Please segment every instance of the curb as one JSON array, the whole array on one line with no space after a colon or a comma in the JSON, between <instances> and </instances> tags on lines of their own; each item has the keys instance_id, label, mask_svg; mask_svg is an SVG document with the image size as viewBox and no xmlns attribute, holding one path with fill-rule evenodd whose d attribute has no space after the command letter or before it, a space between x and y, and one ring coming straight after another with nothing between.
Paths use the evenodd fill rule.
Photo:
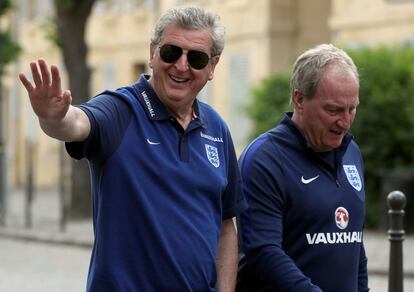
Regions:
<instances>
[{"instance_id":1,"label":"curb","mask_svg":"<svg viewBox=\"0 0 414 292\"><path fill-rule=\"evenodd\" d=\"M373 276L388 277L389 275L389 273L388 268L381 268L375 267L377 268L369 268L368 270L368 274ZM405 270L404 273L404 278L407 279L414 279L414 271L409 271Z\"/></svg>"},{"instance_id":2,"label":"curb","mask_svg":"<svg viewBox=\"0 0 414 292\"><path fill-rule=\"evenodd\" d=\"M87 236L83 236L71 234L67 232L60 232L44 231L29 229L13 229L5 227L0 227L0 238L7 238L7 239L41 243L56 245L75 247L87 249L91 250L93 246L93 238ZM388 277L389 272L387 267L374 266L376 267L369 267L368 271L369 275L384 277ZM404 270L404 278L410 279L414 279L414 270Z\"/></svg>"},{"instance_id":3,"label":"curb","mask_svg":"<svg viewBox=\"0 0 414 292\"><path fill-rule=\"evenodd\" d=\"M0 237L16 240L44 243L50 244L54 244L66 246L73 246L81 248L91 249L93 245L93 239L86 237L75 237L71 234L58 232L51 232L17 229L11 229L0 227Z\"/></svg>"}]
</instances>

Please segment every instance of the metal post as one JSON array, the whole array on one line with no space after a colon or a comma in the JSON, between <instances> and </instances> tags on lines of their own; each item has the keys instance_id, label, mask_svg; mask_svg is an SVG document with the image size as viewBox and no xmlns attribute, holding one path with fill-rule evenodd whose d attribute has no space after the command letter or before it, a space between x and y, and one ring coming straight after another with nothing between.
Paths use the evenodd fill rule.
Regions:
<instances>
[{"instance_id":1,"label":"metal post","mask_svg":"<svg viewBox=\"0 0 414 292\"><path fill-rule=\"evenodd\" d=\"M32 226L32 214L33 192L33 172L34 146L32 142L28 141L27 142L27 154L26 158L27 174L26 179L27 177L26 186L25 207L25 227L27 228L31 228Z\"/></svg>"},{"instance_id":2,"label":"metal post","mask_svg":"<svg viewBox=\"0 0 414 292\"><path fill-rule=\"evenodd\" d=\"M59 146L60 168L59 190L60 198L60 214L59 227L62 232L66 231L68 215L69 201L68 180L67 167L65 161L65 147L63 142Z\"/></svg>"},{"instance_id":3,"label":"metal post","mask_svg":"<svg viewBox=\"0 0 414 292\"><path fill-rule=\"evenodd\" d=\"M4 226L5 225L6 217L6 183L5 162L5 147L2 140L2 136L3 134L1 130L2 124L1 119L2 121L2 115L0 115L0 226ZM0 113L1 111L1 99L0 101Z\"/></svg>"},{"instance_id":4,"label":"metal post","mask_svg":"<svg viewBox=\"0 0 414 292\"><path fill-rule=\"evenodd\" d=\"M397 191L391 191L387 197L387 204L389 208L388 212L389 218L389 227L388 232L390 244L389 278L388 287L388 292L403 292L403 248L402 244L405 238L405 233L403 225L403 217L405 212L404 209L406 205L406 198L403 192Z\"/></svg>"},{"instance_id":5,"label":"metal post","mask_svg":"<svg viewBox=\"0 0 414 292\"><path fill-rule=\"evenodd\" d=\"M3 128L3 121L4 117L3 110L3 102L2 81L1 79L3 70L0 63L0 226L4 226L6 219L6 183L5 160L5 148Z\"/></svg>"}]
</instances>

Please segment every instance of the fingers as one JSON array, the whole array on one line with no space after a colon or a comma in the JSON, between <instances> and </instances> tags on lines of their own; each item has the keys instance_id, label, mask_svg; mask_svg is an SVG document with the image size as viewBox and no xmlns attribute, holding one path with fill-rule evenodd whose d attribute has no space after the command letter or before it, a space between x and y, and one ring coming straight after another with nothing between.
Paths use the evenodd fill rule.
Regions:
<instances>
[{"instance_id":1,"label":"fingers","mask_svg":"<svg viewBox=\"0 0 414 292\"><path fill-rule=\"evenodd\" d=\"M34 89L31 83L27 78L24 73L20 73L19 76L19 78L26 89L28 93L29 93Z\"/></svg>"},{"instance_id":2,"label":"fingers","mask_svg":"<svg viewBox=\"0 0 414 292\"><path fill-rule=\"evenodd\" d=\"M61 90L61 79L59 71L57 65L52 65L49 70L48 66L45 60L41 58L37 62L35 61L30 62L30 68L32 75L34 85L31 83L24 73L19 73L19 78L26 89L29 93L36 91L37 95L41 92L52 92L56 94L60 95Z\"/></svg>"},{"instance_id":3,"label":"fingers","mask_svg":"<svg viewBox=\"0 0 414 292\"><path fill-rule=\"evenodd\" d=\"M37 65L36 62L31 62L30 65L33 78L36 87L48 87L50 86L51 78L49 69L45 60L41 58L41 59L38 60ZM39 71L40 68L40 73Z\"/></svg>"},{"instance_id":4,"label":"fingers","mask_svg":"<svg viewBox=\"0 0 414 292\"><path fill-rule=\"evenodd\" d=\"M51 85L54 90L61 90L61 79L59 71L57 66L56 65L52 65L51 68L52 83Z\"/></svg>"},{"instance_id":5,"label":"fingers","mask_svg":"<svg viewBox=\"0 0 414 292\"><path fill-rule=\"evenodd\" d=\"M65 103L67 104L71 104L72 102L72 98L70 90L65 90L62 96Z\"/></svg>"},{"instance_id":6,"label":"fingers","mask_svg":"<svg viewBox=\"0 0 414 292\"><path fill-rule=\"evenodd\" d=\"M42 85L42 80L40 76L40 74L38 70L37 63L33 61L31 63L30 61L30 66L33 79L34 82L36 87L41 87Z\"/></svg>"},{"instance_id":7,"label":"fingers","mask_svg":"<svg viewBox=\"0 0 414 292\"><path fill-rule=\"evenodd\" d=\"M50 73L48 68L47 65L46 61L44 59L40 59L39 58L38 63L40 70L43 83L43 86L50 86Z\"/></svg>"}]
</instances>

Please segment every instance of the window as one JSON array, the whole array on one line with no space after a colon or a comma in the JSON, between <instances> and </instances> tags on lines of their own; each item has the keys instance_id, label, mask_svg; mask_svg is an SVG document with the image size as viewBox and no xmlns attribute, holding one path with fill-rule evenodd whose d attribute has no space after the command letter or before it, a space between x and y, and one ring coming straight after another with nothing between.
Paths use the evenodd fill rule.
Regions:
<instances>
[{"instance_id":1,"label":"window","mask_svg":"<svg viewBox=\"0 0 414 292\"><path fill-rule=\"evenodd\" d=\"M245 146L248 142L251 127L251 123L246 114L246 109L249 103L250 79L249 73L250 71L250 57L248 53L239 53L230 55L229 64L229 80L228 95L230 98L229 108L230 112L230 119L229 126L231 130L234 143L237 149Z\"/></svg>"},{"instance_id":2,"label":"window","mask_svg":"<svg viewBox=\"0 0 414 292\"><path fill-rule=\"evenodd\" d=\"M212 86L210 82L207 82L207 83L199 93L197 96L198 99L203 102L208 104L211 103L211 102L213 98L211 95L211 88Z\"/></svg>"},{"instance_id":3,"label":"window","mask_svg":"<svg viewBox=\"0 0 414 292\"><path fill-rule=\"evenodd\" d=\"M132 80L134 81L138 79L141 74L145 74L147 71L147 65L144 63L135 63L133 67L133 76Z\"/></svg>"},{"instance_id":4,"label":"window","mask_svg":"<svg viewBox=\"0 0 414 292\"><path fill-rule=\"evenodd\" d=\"M106 61L102 66L102 74L103 82L102 84L105 89L116 89L117 84L116 83L116 68L113 62L109 61Z\"/></svg>"},{"instance_id":5,"label":"window","mask_svg":"<svg viewBox=\"0 0 414 292\"><path fill-rule=\"evenodd\" d=\"M53 10L53 0L21 0L19 3L19 8L21 12L23 19L30 21L44 21L45 18L53 15L54 11Z\"/></svg>"},{"instance_id":6,"label":"window","mask_svg":"<svg viewBox=\"0 0 414 292\"><path fill-rule=\"evenodd\" d=\"M385 0L385 2L389 2L391 4L408 3L410 3L410 2L414 3L414 0Z\"/></svg>"},{"instance_id":7,"label":"window","mask_svg":"<svg viewBox=\"0 0 414 292\"><path fill-rule=\"evenodd\" d=\"M22 6L24 18L30 21L34 20L36 16L37 12L37 0L25 0L26 3L22 3Z\"/></svg>"}]
</instances>

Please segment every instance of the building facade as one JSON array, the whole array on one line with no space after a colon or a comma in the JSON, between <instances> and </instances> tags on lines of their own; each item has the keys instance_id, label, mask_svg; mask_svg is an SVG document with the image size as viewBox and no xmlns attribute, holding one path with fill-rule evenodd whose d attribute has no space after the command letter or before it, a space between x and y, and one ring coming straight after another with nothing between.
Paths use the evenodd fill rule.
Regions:
<instances>
[{"instance_id":1,"label":"building facade","mask_svg":"<svg viewBox=\"0 0 414 292\"><path fill-rule=\"evenodd\" d=\"M247 0L97 0L88 22L86 36L89 49L88 62L92 70L92 96L106 89L113 89L134 82L141 73L150 73L148 66L150 34L154 23L163 12L172 6L190 4L201 6L219 12L226 27L226 45L216 70L214 80L207 85L198 97L215 107L229 124L238 153L248 142L250 123L244 111L251 101L250 88L271 74L288 70L296 56L307 48L323 42L333 43L344 48L401 43L414 45L414 1L406 0L260 0L251 1ZM9 18L13 34L24 50L18 60L7 68L7 73L4 77L4 111L1 115L5 128L7 179L10 187L23 187L26 180L28 155L27 144L35 144L34 159L35 186L45 188L56 187L60 176L60 159L62 143L49 138L40 130L36 118L32 112L27 96L17 77L20 71L29 73L29 62L43 56L49 64L56 63L61 69L65 88L67 78L60 52L49 38L53 30L53 0L15 0L16 8Z\"/></svg>"}]
</instances>

